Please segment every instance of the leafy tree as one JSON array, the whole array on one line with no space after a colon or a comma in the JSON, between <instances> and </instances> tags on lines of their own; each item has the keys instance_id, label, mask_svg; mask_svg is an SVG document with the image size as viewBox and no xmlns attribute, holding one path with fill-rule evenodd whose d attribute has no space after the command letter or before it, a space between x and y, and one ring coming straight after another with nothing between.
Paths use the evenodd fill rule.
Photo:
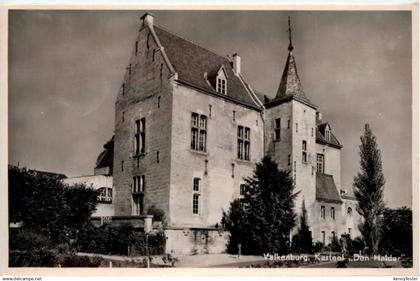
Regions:
<instances>
[{"instance_id":1,"label":"leafy tree","mask_svg":"<svg viewBox=\"0 0 420 281\"><path fill-rule=\"evenodd\" d=\"M309 226L307 222L307 211L305 205L305 201L302 201L302 212L300 218L300 226L298 230L297 234L294 235L292 241L292 247L293 251L300 253L312 253L313 249L311 231L309 230Z\"/></svg>"},{"instance_id":2,"label":"leafy tree","mask_svg":"<svg viewBox=\"0 0 420 281\"><path fill-rule=\"evenodd\" d=\"M241 244L242 253L249 254L277 253L282 254L288 252L288 243L290 230L294 227L296 216L293 209L294 205L294 201L297 195L294 191L294 185L292 180L288 171L282 171L278 169L277 164L267 156L261 162L257 164L253 176L245 179L246 185L244 198L240 201L236 200L231 203L228 213L223 213L222 225L229 231L231 235L228 245L228 251L236 253L238 244Z\"/></svg>"},{"instance_id":3,"label":"leafy tree","mask_svg":"<svg viewBox=\"0 0 420 281\"><path fill-rule=\"evenodd\" d=\"M386 208L383 213L383 220L382 233L383 233L380 245L381 253L386 254L399 256L401 255L412 256L413 244L412 217L412 210L406 207L395 209Z\"/></svg>"},{"instance_id":4,"label":"leafy tree","mask_svg":"<svg viewBox=\"0 0 420 281\"><path fill-rule=\"evenodd\" d=\"M88 223L91 215L96 208L97 191L82 185L70 186L65 185L60 178L46 174L10 166L9 169L9 222L23 222L24 228L45 235L54 243L66 242L70 238L74 236L82 227Z\"/></svg>"},{"instance_id":5,"label":"leafy tree","mask_svg":"<svg viewBox=\"0 0 420 281\"><path fill-rule=\"evenodd\" d=\"M360 163L361 169L355 178L353 184L355 191L355 196L358 202L357 212L365 219L359 226L362 236L370 254L377 254L381 233L381 216L384 209L383 192L385 181L382 171L382 164L380 151L377 147L376 139L367 123L365 126L364 135L361 136L360 154Z\"/></svg>"}]
</instances>

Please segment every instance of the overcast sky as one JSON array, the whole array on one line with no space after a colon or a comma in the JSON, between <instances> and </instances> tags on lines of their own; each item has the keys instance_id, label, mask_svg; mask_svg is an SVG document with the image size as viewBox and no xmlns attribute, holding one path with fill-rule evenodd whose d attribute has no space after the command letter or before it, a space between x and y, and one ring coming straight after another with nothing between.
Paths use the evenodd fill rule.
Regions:
<instances>
[{"instance_id":1,"label":"overcast sky","mask_svg":"<svg viewBox=\"0 0 420 281\"><path fill-rule=\"evenodd\" d=\"M368 122L377 137L378 145L382 152L383 167L386 180L385 200L390 207L411 205L411 17L410 12L399 11L365 12L269 12L261 11L209 12L155 11L155 23L221 55L239 53L242 59L242 73L253 88L270 96L275 96L287 55L287 15L292 18L294 52L300 77L307 97L318 106L325 120L329 121L335 134L343 145L342 154L342 183L344 188L351 188L353 179L359 168L359 145L364 123ZM139 18L145 11L11 11L9 15L9 163L48 171L64 173L68 176L92 174L96 159L106 141L112 136L114 128L114 104L139 26Z\"/></svg>"}]
</instances>

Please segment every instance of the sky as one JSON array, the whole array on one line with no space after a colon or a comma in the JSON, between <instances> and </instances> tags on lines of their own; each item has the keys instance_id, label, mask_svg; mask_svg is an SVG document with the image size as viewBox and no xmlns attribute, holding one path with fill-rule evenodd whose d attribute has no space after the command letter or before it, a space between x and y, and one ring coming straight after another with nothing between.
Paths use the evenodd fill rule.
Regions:
<instances>
[{"instance_id":1,"label":"sky","mask_svg":"<svg viewBox=\"0 0 420 281\"><path fill-rule=\"evenodd\" d=\"M341 158L342 188L351 189L353 178L359 170L359 145L365 122L369 124L377 138L378 147L381 151L385 178L385 202L389 207L411 206L411 144L412 134L411 15L409 11L151 11L155 16L155 23L197 44L222 55L238 53L242 60L242 74L253 88L272 97L276 94L288 52L287 17L292 19L294 53L300 78L307 97L320 108L324 120L329 122L334 133L343 146ZM9 12L9 90L8 95L9 163L16 165L75 176L92 174L96 159L106 141L112 136L114 128L114 103L140 24L140 16L146 11L88 11L19 10Z\"/></svg>"}]
</instances>

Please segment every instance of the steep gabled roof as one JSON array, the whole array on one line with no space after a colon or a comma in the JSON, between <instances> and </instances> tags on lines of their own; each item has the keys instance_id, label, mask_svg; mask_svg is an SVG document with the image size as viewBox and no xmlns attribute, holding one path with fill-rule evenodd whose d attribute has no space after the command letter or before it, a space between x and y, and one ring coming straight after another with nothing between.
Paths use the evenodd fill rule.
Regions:
<instances>
[{"instance_id":1,"label":"steep gabled roof","mask_svg":"<svg viewBox=\"0 0 420 281\"><path fill-rule=\"evenodd\" d=\"M212 94L217 95L235 102L257 109L261 109L259 105L252 99L250 94L238 76L234 74L230 60L226 57L221 56L169 32L162 28L155 25L153 28L158 38L166 53L171 64L178 75L178 81L183 82L191 86L196 87ZM215 69L219 70L222 65L227 73L227 91L226 95L218 93L207 81L205 74L214 71Z\"/></svg>"},{"instance_id":2,"label":"steep gabled roof","mask_svg":"<svg viewBox=\"0 0 420 281\"><path fill-rule=\"evenodd\" d=\"M332 132L330 132L330 140L327 140L325 137L325 128L327 127L328 123L329 122L325 122L317 125L316 136L316 142L318 143L330 145L337 148L341 149L343 147L342 146L338 140Z\"/></svg>"},{"instance_id":3,"label":"steep gabled roof","mask_svg":"<svg viewBox=\"0 0 420 281\"><path fill-rule=\"evenodd\" d=\"M316 176L316 200L317 200L330 203L342 203L342 201L339 194L337 189L332 175L323 174L321 173L317 173Z\"/></svg>"}]
</instances>

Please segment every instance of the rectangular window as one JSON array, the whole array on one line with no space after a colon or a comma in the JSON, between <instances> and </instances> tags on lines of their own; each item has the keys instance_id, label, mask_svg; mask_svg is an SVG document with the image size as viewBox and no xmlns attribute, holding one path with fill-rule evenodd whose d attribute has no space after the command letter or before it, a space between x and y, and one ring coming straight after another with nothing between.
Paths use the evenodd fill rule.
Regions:
<instances>
[{"instance_id":1,"label":"rectangular window","mask_svg":"<svg viewBox=\"0 0 420 281\"><path fill-rule=\"evenodd\" d=\"M245 184L241 184L240 187L240 196L244 197L243 196L245 195L246 185Z\"/></svg>"},{"instance_id":2,"label":"rectangular window","mask_svg":"<svg viewBox=\"0 0 420 281\"><path fill-rule=\"evenodd\" d=\"M145 121L146 123L145 118L141 118L140 120L136 120L135 129L135 154L137 155L146 153L145 152L145 125L146 127Z\"/></svg>"},{"instance_id":3,"label":"rectangular window","mask_svg":"<svg viewBox=\"0 0 420 281\"><path fill-rule=\"evenodd\" d=\"M275 138L276 140L280 140L281 126L281 120L280 118L276 118L275 121Z\"/></svg>"},{"instance_id":4,"label":"rectangular window","mask_svg":"<svg viewBox=\"0 0 420 281\"><path fill-rule=\"evenodd\" d=\"M199 214L199 200L200 194L193 194L193 214Z\"/></svg>"},{"instance_id":5,"label":"rectangular window","mask_svg":"<svg viewBox=\"0 0 420 281\"><path fill-rule=\"evenodd\" d=\"M304 139L302 142L302 161L303 163L307 163L307 143Z\"/></svg>"},{"instance_id":6,"label":"rectangular window","mask_svg":"<svg viewBox=\"0 0 420 281\"><path fill-rule=\"evenodd\" d=\"M135 44L135 53L137 56L138 50L138 41L136 41Z\"/></svg>"},{"instance_id":7,"label":"rectangular window","mask_svg":"<svg viewBox=\"0 0 420 281\"><path fill-rule=\"evenodd\" d=\"M143 176L137 176L133 177L133 185L132 192L135 193L143 193L145 189L145 175L141 175Z\"/></svg>"},{"instance_id":8,"label":"rectangular window","mask_svg":"<svg viewBox=\"0 0 420 281\"><path fill-rule=\"evenodd\" d=\"M121 161L121 171L124 171L124 161Z\"/></svg>"},{"instance_id":9,"label":"rectangular window","mask_svg":"<svg viewBox=\"0 0 420 281\"><path fill-rule=\"evenodd\" d=\"M140 128L140 136L141 140L140 153L145 153L145 139L146 123L145 118L141 118L140 123L141 127Z\"/></svg>"},{"instance_id":10,"label":"rectangular window","mask_svg":"<svg viewBox=\"0 0 420 281\"><path fill-rule=\"evenodd\" d=\"M199 192L200 190L200 178L194 178L193 181L193 191Z\"/></svg>"},{"instance_id":11,"label":"rectangular window","mask_svg":"<svg viewBox=\"0 0 420 281\"><path fill-rule=\"evenodd\" d=\"M250 128L241 126L238 126L238 138L237 145L238 159L246 160L249 161L250 159Z\"/></svg>"},{"instance_id":12,"label":"rectangular window","mask_svg":"<svg viewBox=\"0 0 420 281\"><path fill-rule=\"evenodd\" d=\"M313 138L314 134L314 128L311 128L311 135Z\"/></svg>"},{"instance_id":13,"label":"rectangular window","mask_svg":"<svg viewBox=\"0 0 420 281\"><path fill-rule=\"evenodd\" d=\"M291 156L289 153L288 158L288 166L292 165L291 164Z\"/></svg>"},{"instance_id":14,"label":"rectangular window","mask_svg":"<svg viewBox=\"0 0 420 281\"><path fill-rule=\"evenodd\" d=\"M296 128L296 134L298 131L298 123L295 124Z\"/></svg>"},{"instance_id":15,"label":"rectangular window","mask_svg":"<svg viewBox=\"0 0 420 281\"><path fill-rule=\"evenodd\" d=\"M217 87L216 91L223 94L226 94L226 80L221 78L217 78Z\"/></svg>"},{"instance_id":16,"label":"rectangular window","mask_svg":"<svg viewBox=\"0 0 420 281\"><path fill-rule=\"evenodd\" d=\"M207 127L207 117L204 115L200 115L196 113L192 113L191 130L191 149L205 152L206 150Z\"/></svg>"},{"instance_id":17,"label":"rectangular window","mask_svg":"<svg viewBox=\"0 0 420 281\"><path fill-rule=\"evenodd\" d=\"M325 206L321 206L321 218L324 219L325 219Z\"/></svg>"},{"instance_id":18,"label":"rectangular window","mask_svg":"<svg viewBox=\"0 0 420 281\"><path fill-rule=\"evenodd\" d=\"M290 120L287 120L287 128L290 129Z\"/></svg>"},{"instance_id":19,"label":"rectangular window","mask_svg":"<svg viewBox=\"0 0 420 281\"><path fill-rule=\"evenodd\" d=\"M325 243L325 231L321 231L321 234L322 238L321 236L322 242L324 245Z\"/></svg>"},{"instance_id":20,"label":"rectangular window","mask_svg":"<svg viewBox=\"0 0 420 281\"><path fill-rule=\"evenodd\" d=\"M332 231L331 234L332 238L331 243L334 239L335 241L335 231Z\"/></svg>"},{"instance_id":21,"label":"rectangular window","mask_svg":"<svg viewBox=\"0 0 420 281\"><path fill-rule=\"evenodd\" d=\"M123 123L125 120L125 112L123 111L121 115L121 119Z\"/></svg>"},{"instance_id":22,"label":"rectangular window","mask_svg":"<svg viewBox=\"0 0 420 281\"><path fill-rule=\"evenodd\" d=\"M320 173L324 173L324 166L325 166L324 164L325 158L323 154L317 154L317 172Z\"/></svg>"},{"instance_id":23,"label":"rectangular window","mask_svg":"<svg viewBox=\"0 0 420 281\"><path fill-rule=\"evenodd\" d=\"M133 209L133 215L139 215L143 214L144 210L144 200L145 180L145 176L143 175L141 176L137 176L133 177L132 191Z\"/></svg>"},{"instance_id":24,"label":"rectangular window","mask_svg":"<svg viewBox=\"0 0 420 281\"><path fill-rule=\"evenodd\" d=\"M331 207L331 217L334 221L335 219L335 208L333 207Z\"/></svg>"},{"instance_id":25,"label":"rectangular window","mask_svg":"<svg viewBox=\"0 0 420 281\"><path fill-rule=\"evenodd\" d=\"M241 184L240 186L240 190L239 199L241 209L245 208L244 207L244 198L246 190L246 186L245 184Z\"/></svg>"},{"instance_id":26,"label":"rectangular window","mask_svg":"<svg viewBox=\"0 0 420 281\"><path fill-rule=\"evenodd\" d=\"M196 177L197 178L193 178L193 200L192 204L193 210L193 214L197 215L198 213L199 215L199 210L200 204L199 200L200 198L201 188L200 183L201 185L201 179Z\"/></svg>"}]
</instances>

